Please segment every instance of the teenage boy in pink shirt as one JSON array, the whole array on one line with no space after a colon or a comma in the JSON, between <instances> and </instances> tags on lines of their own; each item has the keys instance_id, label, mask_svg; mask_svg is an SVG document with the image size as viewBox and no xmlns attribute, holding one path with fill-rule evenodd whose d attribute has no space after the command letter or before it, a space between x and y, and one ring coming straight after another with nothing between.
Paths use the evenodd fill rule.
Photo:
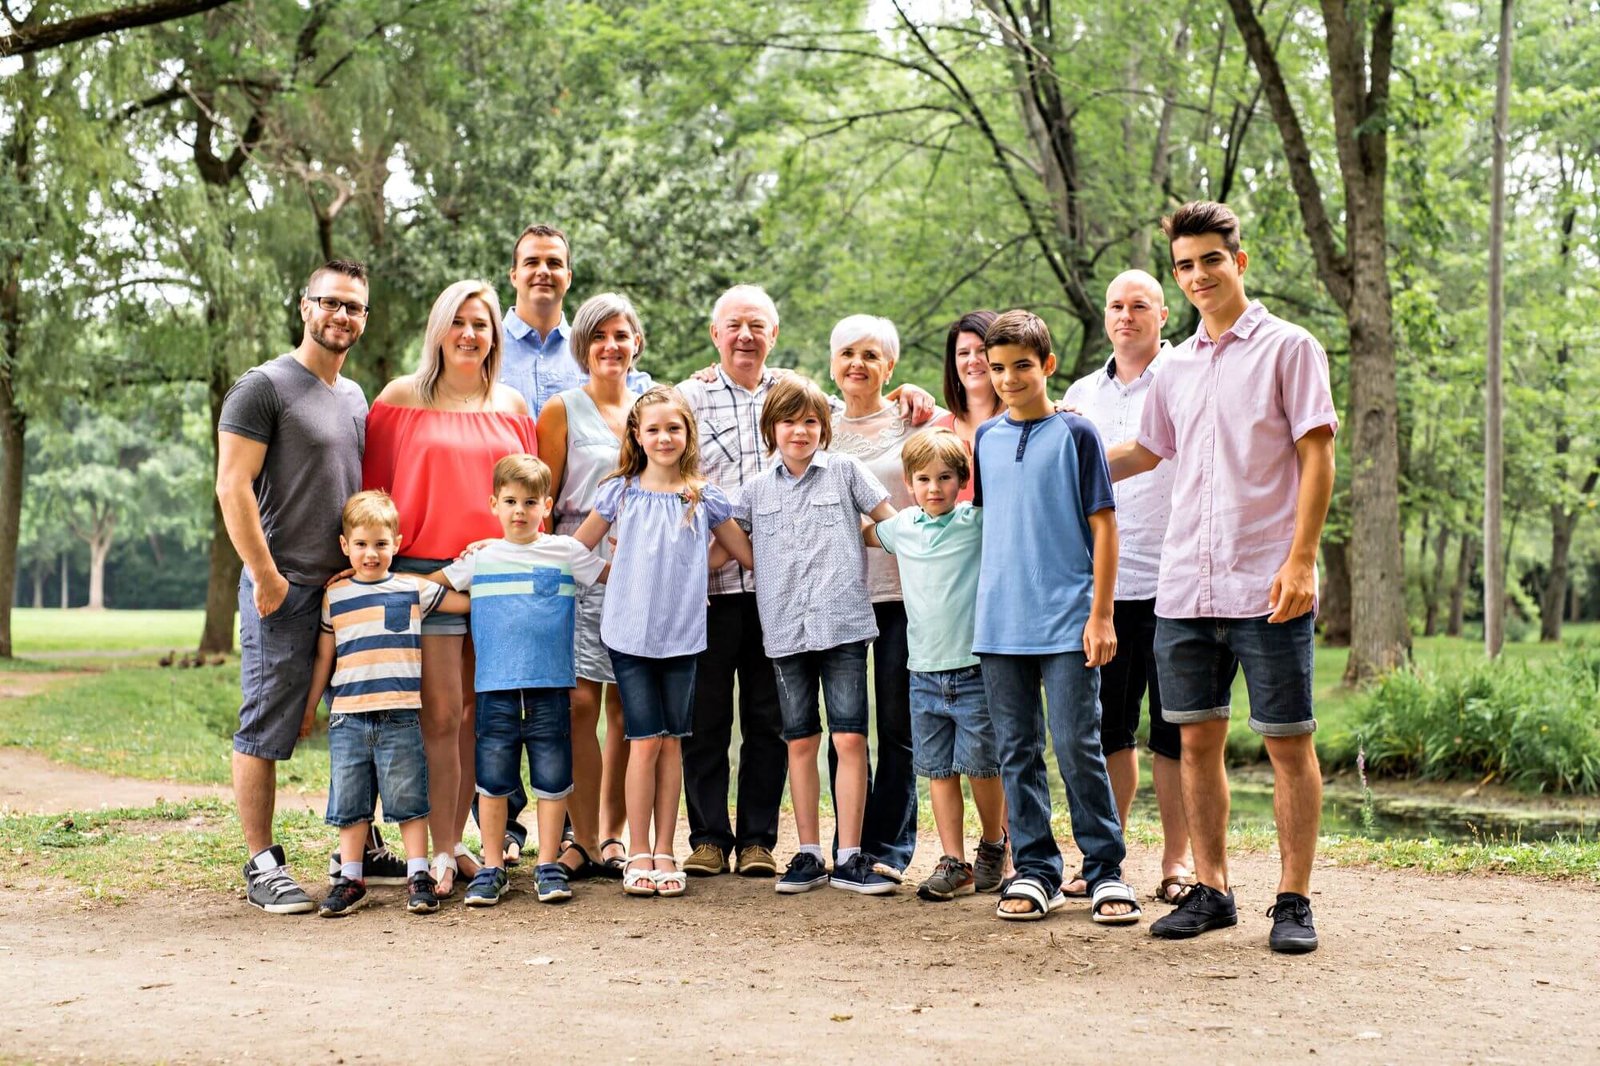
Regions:
<instances>
[{"instance_id":1,"label":"teenage boy in pink shirt","mask_svg":"<svg viewBox=\"0 0 1600 1066\"><path fill-rule=\"evenodd\" d=\"M1274 808L1282 859L1270 948L1287 954L1314 951L1318 943L1308 897L1322 798L1320 770L1313 745L1312 673L1317 551L1334 481L1334 413L1326 354L1311 334L1272 315L1245 295L1242 278L1249 258L1240 248L1238 218L1222 203L1190 202L1161 222L1172 253L1174 278L1203 320L1196 334L1171 351L1148 396L1138 437L1107 452L1113 481L1151 470L1163 459L1174 461L1173 516L1165 538L1158 577L1156 650L1164 716L1182 729L1181 782L1198 882L1175 911L1152 924L1153 936L1178 939L1237 924L1237 912L1225 862L1229 796L1224 760L1233 677L1242 666L1250 699L1250 727L1263 737L1275 773Z\"/></svg>"}]
</instances>

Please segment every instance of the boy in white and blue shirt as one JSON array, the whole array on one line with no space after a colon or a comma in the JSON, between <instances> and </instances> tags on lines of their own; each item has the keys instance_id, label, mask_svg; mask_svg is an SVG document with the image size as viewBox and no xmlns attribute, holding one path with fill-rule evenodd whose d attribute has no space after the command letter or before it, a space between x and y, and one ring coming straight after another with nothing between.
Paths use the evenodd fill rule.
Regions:
<instances>
[{"instance_id":1,"label":"boy in white and blue shirt","mask_svg":"<svg viewBox=\"0 0 1600 1066\"><path fill-rule=\"evenodd\" d=\"M471 629L476 658L476 777L484 862L468 888L464 902L471 907L496 905L507 884L503 845L509 798L520 784L522 755L526 750L530 784L538 802L539 851L535 877L537 899L555 903L571 897L566 869L556 858L573 782L569 691L576 683L573 643L576 591L600 580L607 563L572 537L541 534L539 527L550 507L550 469L533 455L509 455L495 464L492 507L505 535L429 577L471 595Z\"/></svg>"},{"instance_id":2,"label":"boy in white and blue shirt","mask_svg":"<svg viewBox=\"0 0 1600 1066\"><path fill-rule=\"evenodd\" d=\"M904 478L918 506L904 510L866 530L867 544L883 548L898 559L906 605L914 770L929 780L930 798L943 853L932 874L918 886L919 898L936 902L1000 886L1006 857L1005 806L994 733L978 657L972 652L983 532L983 511L956 499L971 479L966 445L949 429L931 429L918 432L902 446ZM975 865L965 861L961 777L967 775L982 826Z\"/></svg>"}]
</instances>

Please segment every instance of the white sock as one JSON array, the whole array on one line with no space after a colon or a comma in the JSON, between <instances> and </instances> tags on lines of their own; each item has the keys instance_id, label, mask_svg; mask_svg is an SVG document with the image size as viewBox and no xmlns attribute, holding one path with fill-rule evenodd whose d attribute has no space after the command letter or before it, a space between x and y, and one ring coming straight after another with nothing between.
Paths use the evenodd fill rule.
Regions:
<instances>
[{"instance_id":1,"label":"white sock","mask_svg":"<svg viewBox=\"0 0 1600 1066\"><path fill-rule=\"evenodd\" d=\"M820 862L824 862L824 854L820 845L806 845L802 844L798 849L800 853L807 854L815 858Z\"/></svg>"},{"instance_id":2,"label":"white sock","mask_svg":"<svg viewBox=\"0 0 1600 1066\"><path fill-rule=\"evenodd\" d=\"M428 859L424 857L415 857L407 859L407 874L408 878L418 873L428 872L430 868Z\"/></svg>"},{"instance_id":3,"label":"white sock","mask_svg":"<svg viewBox=\"0 0 1600 1066\"><path fill-rule=\"evenodd\" d=\"M350 862L345 860L341 865L341 876L347 880L359 881L364 880L364 861Z\"/></svg>"},{"instance_id":4,"label":"white sock","mask_svg":"<svg viewBox=\"0 0 1600 1066\"><path fill-rule=\"evenodd\" d=\"M836 856L836 864L841 866L853 859L862 850L858 847L842 847L838 849Z\"/></svg>"}]
</instances>

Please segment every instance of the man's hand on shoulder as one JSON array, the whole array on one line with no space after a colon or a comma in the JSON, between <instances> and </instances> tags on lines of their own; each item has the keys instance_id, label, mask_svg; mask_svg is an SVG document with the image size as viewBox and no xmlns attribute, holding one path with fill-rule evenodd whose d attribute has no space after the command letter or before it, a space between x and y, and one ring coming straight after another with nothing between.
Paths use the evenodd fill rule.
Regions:
<instances>
[{"instance_id":1,"label":"man's hand on shoulder","mask_svg":"<svg viewBox=\"0 0 1600 1066\"><path fill-rule=\"evenodd\" d=\"M899 404L902 416L914 425L920 426L929 421L933 416L936 406L933 396L919 386L909 383L900 386L886 395L885 399Z\"/></svg>"},{"instance_id":2,"label":"man's hand on shoulder","mask_svg":"<svg viewBox=\"0 0 1600 1066\"><path fill-rule=\"evenodd\" d=\"M1299 617L1312 609L1316 592L1314 564L1306 563L1293 559L1285 562L1274 577L1269 598L1269 623L1282 623Z\"/></svg>"}]
</instances>

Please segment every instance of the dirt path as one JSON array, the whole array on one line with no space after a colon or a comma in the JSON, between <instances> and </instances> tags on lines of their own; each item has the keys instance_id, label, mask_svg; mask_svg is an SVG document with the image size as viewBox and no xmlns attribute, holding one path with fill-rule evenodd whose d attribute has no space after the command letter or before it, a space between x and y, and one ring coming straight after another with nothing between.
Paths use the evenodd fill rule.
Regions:
<instances>
[{"instance_id":1,"label":"dirt path","mask_svg":"<svg viewBox=\"0 0 1600 1066\"><path fill-rule=\"evenodd\" d=\"M829 889L780 899L767 883L728 877L693 882L684 900L626 900L614 883L583 883L574 902L556 909L533 901L523 867L500 908L468 912L456 902L429 919L404 915L398 889L375 889L375 904L345 922L265 915L227 897L175 898L161 894L114 907L14 884L0 895L0 957L9 976L0 1060L128 1062L364 1062L437 1058L450 1045L457 1059L542 1056L558 1019L574 1037L564 1056L576 1060L910 1062L961 1054L977 1061L1012 1062L1028 1052L1068 1063L1131 1055L1222 1062L1593 1062L1600 1026L1594 1007L1600 891L1591 886L1324 867L1316 877L1323 949L1307 958L1276 958L1264 947L1276 860L1248 854L1235 862L1241 926L1188 943L1155 942L1146 929L1100 929L1077 902L1041 924L1000 924L989 896L930 906L910 894L867 900ZM1142 889L1152 878L1155 855L1134 853L1128 868Z\"/></svg>"},{"instance_id":2,"label":"dirt path","mask_svg":"<svg viewBox=\"0 0 1600 1066\"><path fill-rule=\"evenodd\" d=\"M22 749L0 747L0 809L21 813L58 813L74 810L92 810L104 807L148 807L161 800L180 802L202 797L232 795L227 787L153 781L102 774L63 765Z\"/></svg>"}]
</instances>

